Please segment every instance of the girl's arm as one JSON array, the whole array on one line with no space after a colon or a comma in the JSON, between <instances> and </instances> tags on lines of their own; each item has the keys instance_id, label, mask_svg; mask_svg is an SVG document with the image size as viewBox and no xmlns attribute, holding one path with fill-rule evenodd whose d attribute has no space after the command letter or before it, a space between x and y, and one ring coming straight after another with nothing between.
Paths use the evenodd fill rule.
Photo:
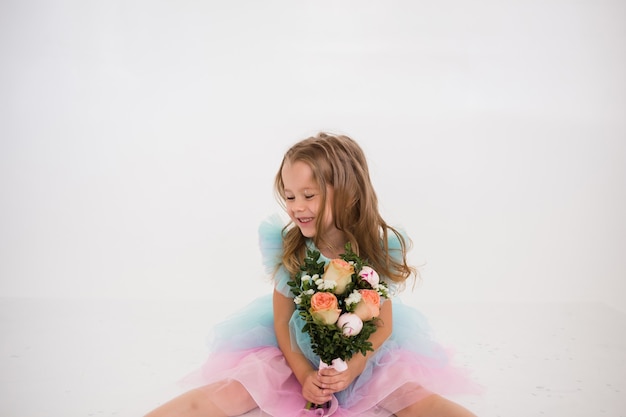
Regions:
<instances>
[{"instance_id":1,"label":"girl's arm","mask_svg":"<svg viewBox=\"0 0 626 417\"><path fill-rule=\"evenodd\" d=\"M295 305L292 299L283 295L275 289L273 297L274 325L278 345L295 376L302 386L302 394L306 400L316 404L322 404L331 400L332 395L328 389L323 390L321 381L317 371L308 360L292 343L289 328L289 322L295 309Z\"/></svg>"},{"instance_id":2,"label":"girl's arm","mask_svg":"<svg viewBox=\"0 0 626 417\"><path fill-rule=\"evenodd\" d=\"M388 298L381 306L380 313L378 319L377 330L369 336L369 341L372 343L373 351L368 351L366 355L359 353L355 354L351 359L347 361L348 365L347 371L339 372L331 368L320 371L320 379L323 389L328 389L334 392L342 391L355 379L362 373L365 368L367 361L391 334L393 326L392 323L392 302Z\"/></svg>"}]
</instances>

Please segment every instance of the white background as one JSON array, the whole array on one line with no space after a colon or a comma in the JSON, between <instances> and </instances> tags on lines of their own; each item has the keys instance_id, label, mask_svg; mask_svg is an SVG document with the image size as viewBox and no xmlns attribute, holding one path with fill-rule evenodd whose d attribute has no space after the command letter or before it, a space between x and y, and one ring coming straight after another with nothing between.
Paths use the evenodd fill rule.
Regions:
<instances>
[{"instance_id":1,"label":"white background","mask_svg":"<svg viewBox=\"0 0 626 417\"><path fill-rule=\"evenodd\" d=\"M0 3L0 297L102 298L202 298L209 302L223 300L223 291L239 291L243 300L271 288L264 280L257 247L257 226L262 219L280 209L273 196L272 181L284 151L293 143L322 129L348 134L360 142L368 155L383 214L390 223L404 227L416 243L411 259L422 266L422 280L412 296L429 301L533 301L600 302L625 311L626 252L626 5L620 1L338 1L12 1Z\"/></svg>"}]
</instances>

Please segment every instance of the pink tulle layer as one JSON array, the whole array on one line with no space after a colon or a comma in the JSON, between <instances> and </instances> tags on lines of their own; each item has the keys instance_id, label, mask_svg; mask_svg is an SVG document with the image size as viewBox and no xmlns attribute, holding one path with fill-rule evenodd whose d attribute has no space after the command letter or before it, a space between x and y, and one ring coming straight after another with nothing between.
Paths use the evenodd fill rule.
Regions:
<instances>
[{"instance_id":1,"label":"pink tulle layer","mask_svg":"<svg viewBox=\"0 0 626 417\"><path fill-rule=\"evenodd\" d=\"M280 350L272 345L235 352L214 352L202 368L186 379L186 383L198 386L202 385L215 384L214 402L228 408L242 399L242 391L224 389L219 381L237 381L251 396L260 413L278 417L289 416L302 416L331 415L335 417L348 417L391 416L396 412L424 398L434 392L441 394L477 393L480 389L472 384L462 369L440 365L439 361L402 349L384 352L376 358L376 364L369 375L363 376L367 383L359 383L359 378L344 392L337 393L330 410L305 410L306 401L301 394L301 386L293 374Z\"/></svg>"}]
</instances>

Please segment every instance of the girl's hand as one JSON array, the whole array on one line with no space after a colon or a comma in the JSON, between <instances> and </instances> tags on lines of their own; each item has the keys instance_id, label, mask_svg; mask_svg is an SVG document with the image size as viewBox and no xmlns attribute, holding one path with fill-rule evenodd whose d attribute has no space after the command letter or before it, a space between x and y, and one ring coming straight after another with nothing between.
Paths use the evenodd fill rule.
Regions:
<instances>
[{"instance_id":1,"label":"girl's hand","mask_svg":"<svg viewBox=\"0 0 626 417\"><path fill-rule=\"evenodd\" d=\"M340 372L332 368L326 368L318 371L319 376L318 376L321 386L324 390L328 390L333 393L341 391L347 388L358 375L361 372L355 372L354 367L348 367L347 370Z\"/></svg>"},{"instance_id":2,"label":"girl's hand","mask_svg":"<svg viewBox=\"0 0 626 417\"><path fill-rule=\"evenodd\" d=\"M332 399L332 393L335 392L328 388L323 387L324 384L320 381L320 376L316 370L311 370L306 376L302 385L302 396L308 401L314 404L324 404Z\"/></svg>"}]
</instances>

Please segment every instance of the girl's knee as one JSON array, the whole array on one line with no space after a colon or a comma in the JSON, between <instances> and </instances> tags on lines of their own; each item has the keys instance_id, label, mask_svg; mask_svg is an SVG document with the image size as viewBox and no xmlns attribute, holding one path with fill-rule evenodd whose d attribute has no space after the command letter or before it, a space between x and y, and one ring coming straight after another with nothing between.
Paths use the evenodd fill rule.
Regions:
<instances>
[{"instance_id":1,"label":"girl's knee","mask_svg":"<svg viewBox=\"0 0 626 417\"><path fill-rule=\"evenodd\" d=\"M239 381L233 380L228 380L202 388L207 397L211 399L212 403L226 414L230 416L238 416L258 407L247 390Z\"/></svg>"},{"instance_id":2,"label":"girl's knee","mask_svg":"<svg viewBox=\"0 0 626 417\"><path fill-rule=\"evenodd\" d=\"M476 417L473 413L461 406L436 394L431 394L401 411L395 414L399 417Z\"/></svg>"},{"instance_id":3,"label":"girl's knee","mask_svg":"<svg viewBox=\"0 0 626 417\"><path fill-rule=\"evenodd\" d=\"M411 417L434 416L436 415L436 411L440 406L440 404L443 399L439 395L435 394L431 394L420 400L409 407Z\"/></svg>"}]
</instances>

